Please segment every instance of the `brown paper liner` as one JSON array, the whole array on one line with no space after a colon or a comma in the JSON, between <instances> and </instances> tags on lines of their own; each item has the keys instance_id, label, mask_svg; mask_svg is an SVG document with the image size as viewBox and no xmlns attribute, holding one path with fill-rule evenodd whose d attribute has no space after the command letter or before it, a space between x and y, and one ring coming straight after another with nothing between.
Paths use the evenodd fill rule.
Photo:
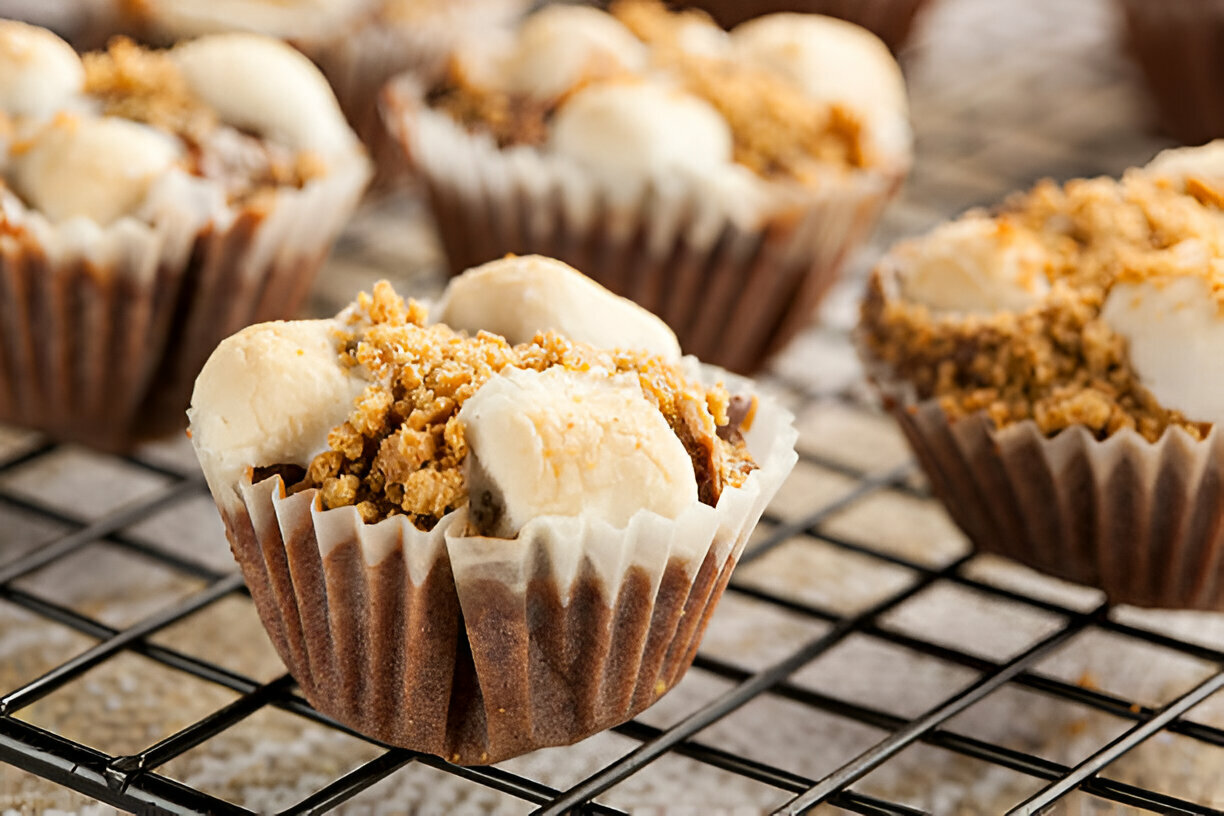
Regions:
<instances>
[{"instance_id":1,"label":"brown paper liner","mask_svg":"<svg viewBox=\"0 0 1224 816\"><path fill-rule=\"evenodd\" d=\"M347 215L354 208L368 173L363 161L328 178L316 180L301 190L277 192L270 203L233 206L204 218L190 206L161 215L157 227L127 219L107 227L53 226L12 200L0 201L0 339L0 421L48 432L57 438L109 450L124 450L143 440L186 427L186 409L196 375L219 340L252 323L295 316Z\"/></svg>"},{"instance_id":2,"label":"brown paper liner","mask_svg":"<svg viewBox=\"0 0 1224 816\"><path fill-rule=\"evenodd\" d=\"M982 413L950 421L935 399L916 403L901 396L898 387L885 385L885 403L901 427L930 482L932 490L979 551L999 554L1060 578L1101 588L1113 602L1143 606L1224 610L1224 438L1215 430L1199 442L1178 428L1169 429L1156 444L1127 429L1101 441L1079 425L1047 438L1031 420L1000 430Z\"/></svg>"},{"instance_id":3,"label":"brown paper liner","mask_svg":"<svg viewBox=\"0 0 1224 816\"><path fill-rule=\"evenodd\" d=\"M509 253L545 255L565 261L615 293L629 298L661 317L674 329L685 352L739 373L753 373L812 319L819 301L837 279L847 256L865 240L884 206L898 189L909 159L903 159L890 171L854 173L812 190L774 189L779 205L765 218L749 221L733 214L734 204L711 200L708 191L673 183L647 187L631 201L615 203L572 162L530 148L496 149L486 137L467 133L438 113L426 109L419 83L397 80L385 92L384 114L425 185L452 275Z\"/></svg>"},{"instance_id":4,"label":"brown paper liner","mask_svg":"<svg viewBox=\"0 0 1224 816\"><path fill-rule=\"evenodd\" d=\"M766 14L785 12L821 14L846 20L869 30L881 39L895 53L904 45L912 29L914 21L929 0L749 0L686 0L679 5L694 6L704 9L723 27L730 28L751 18Z\"/></svg>"},{"instance_id":5,"label":"brown paper liner","mask_svg":"<svg viewBox=\"0 0 1224 816\"><path fill-rule=\"evenodd\" d=\"M676 684L690 665L709 619L754 524L795 462L793 416L764 400L749 442L761 466L743 487L726 490L716 509L699 504L673 521L642 511L622 530L571 518L536 518L512 540L465 537L466 510L455 511L427 533L398 518L366 526L352 507L321 511L314 489L286 498L279 476L251 486L248 476L233 492L217 495L232 548L271 640L310 703L321 712L379 740L467 764L488 764L544 746L568 744L631 718Z\"/></svg>"},{"instance_id":6,"label":"brown paper liner","mask_svg":"<svg viewBox=\"0 0 1224 816\"><path fill-rule=\"evenodd\" d=\"M1224 75L1224 2L1216 0L1118 0L1125 21L1130 51L1143 71L1160 115L1162 129L1186 144L1199 144L1224 135L1224 91L1219 78Z\"/></svg>"}]
</instances>

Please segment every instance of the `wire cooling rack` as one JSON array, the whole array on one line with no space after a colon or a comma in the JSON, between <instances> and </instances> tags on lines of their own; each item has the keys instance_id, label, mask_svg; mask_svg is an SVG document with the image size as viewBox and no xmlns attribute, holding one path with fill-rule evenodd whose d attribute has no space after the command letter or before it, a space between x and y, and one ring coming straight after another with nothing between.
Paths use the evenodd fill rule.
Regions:
<instances>
[{"instance_id":1,"label":"wire cooling rack","mask_svg":"<svg viewBox=\"0 0 1224 816\"><path fill-rule=\"evenodd\" d=\"M489 768L459 768L437 758L374 744L319 715L300 697L265 638L227 551L216 514L184 440L126 458L104 457L0 428L0 813L74 810L92 816L109 807L152 813L520 814L573 812L654 816L748 816L761 813L970 814L1055 812L1069 814L1224 814L1224 693L1224 615L1152 612L1105 605L1103 596L973 554L924 488L895 429L852 384L856 376L844 338L859 286L852 284L829 298L822 331L803 336L775 366L772 384L799 415L801 460L755 534L713 619L693 667L677 687L634 721L570 747L548 749ZM941 0L933 5L910 61L910 88L919 159L904 196L892 206L857 272L882 248L971 205L989 203L1039 177L1118 173L1166 144L1148 132L1136 75L1118 50L1107 0L1032 0L1001 13L997 0ZM315 313L328 314L386 271L437 266L427 226L395 214L354 223L315 292Z\"/></svg>"},{"instance_id":2,"label":"wire cooling rack","mask_svg":"<svg viewBox=\"0 0 1224 816\"><path fill-rule=\"evenodd\" d=\"M662 728L641 718L613 730L636 743L561 790L506 767L463 768L435 757L384 746L360 765L318 785L280 814L311 814L333 809L408 766L427 766L451 777L447 784L491 789L518 800L532 814L622 813L605 794L673 754L756 783L763 794L754 812L803 813L823 805L862 815L931 813L905 799L880 795L863 781L920 743L1011 772L1032 782L1027 796L1004 804L965 801L966 812L1038 813L1072 793L1134 812L1216 814L1224 782L1203 777L1205 799L1134 784L1110 774L1115 762L1165 734L1179 735L1211 752L1224 746L1224 729L1185 716L1224 685L1224 650L1130 622L1090 592L1068 588L1071 606L1048 598L1059 586L1031 575L1028 591L974 575L977 558L957 542L939 552L907 556L886 542L853 540L853 515L885 497L923 507L931 502L908 461L864 471L843 454L852 426L883 420L852 400L799 399L800 426L823 433L806 437L790 494L807 492L814 473L833 481L814 491L825 499L776 502L747 549L723 602L760 604L818 627L762 666L745 666L726 648L700 652L689 675L716 678L726 687ZM330 729L347 730L310 709L286 674L262 681L158 640L159 633L245 590L239 574L202 565L170 542L128 532L153 516L175 513L182 504L206 500L207 489L193 471L143 456L120 461L158 484L138 499L86 522L22 491L22 471L38 471L72 451L25 436L0 463L0 505L6 511L61 528L63 533L0 563L0 601L96 642L0 696L0 760L122 809L134 812L236 814L256 812L242 802L220 798L162 773L175 760L269 708L281 709ZM128 652L232 693L233 699L133 753L113 755L33 723L23 716L31 707ZM54 581L35 582L39 592L22 583L101 542L192 581L196 587L171 604L120 627L81 612L74 601L57 597ZM795 678L856 637L903 650L914 657L968 671L968 680L910 717ZM717 725L764 698L785 702L872 730L879 738L842 754L826 773L808 776L786 761L764 761L719 738ZM1011 687L1108 716L1119 725L1076 762L1065 764L1001 740L981 739L956 727L956 717ZM1061 678L1046 665L1090 631L1194 661L1199 670L1188 687L1158 703L1112 693L1099 681ZM1008 605L1013 620L1033 613L1056 623L1012 645L1012 653L996 660L934 635L911 634L897 613L917 600L950 589ZM806 547L864 562L866 570L905 576L851 613L807 599L757 568L783 551L802 552ZM831 738L815 729L787 749L802 753ZM829 416L843 424L842 433L829 442ZM929 765L928 791L939 784L937 765ZM683 781L673 794L678 805L686 801ZM816 588L830 576L802 576ZM150 698L134 704L155 707L164 702ZM0 532L0 556L11 551Z\"/></svg>"}]
</instances>

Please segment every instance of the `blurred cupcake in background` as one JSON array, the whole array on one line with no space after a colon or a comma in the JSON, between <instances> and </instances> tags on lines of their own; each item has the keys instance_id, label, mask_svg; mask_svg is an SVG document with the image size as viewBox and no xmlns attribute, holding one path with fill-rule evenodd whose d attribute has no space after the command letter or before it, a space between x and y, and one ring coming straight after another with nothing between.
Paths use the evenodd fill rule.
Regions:
<instances>
[{"instance_id":1,"label":"blurred cupcake in background","mask_svg":"<svg viewBox=\"0 0 1224 816\"><path fill-rule=\"evenodd\" d=\"M1124 18L1128 49L1143 71L1164 131L1185 144L1196 145L1224 135L1224 87L1220 84L1224 71L1224 2L1216 0L1116 0Z\"/></svg>"},{"instance_id":2,"label":"blurred cupcake in background","mask_svg":"<svg viewBox=\"0 0 1224 816\"><path fill-rule=\"evenodd\" d=\"M294 315L369 177L369 162L320 73L302 55L278 41L247 34L207 36L164 51L150 51L118 38L107 51L78 57L68 44L43 28L0 21L0 320L0 420L46 431L58 437L116 449L185 425L184 413L195 375L217 342L247 324Z\"/></svg>"},{"instance_id":3,"label":"blurred cupcake in background","mask_svg":"<svg viewBox=\"0 0 1224 816\"><path fill-rule=\"evenodd\" d=\"M1121 178L1076 179L1060 185L1047 181L1006 201L997 213L972 212L894 248L874 271L863 307L858 346L871 376L911 444L936 494L979 550L998 553L1064 579L1101 587L1114 603L1224 610L1224 381L1220 354L1224 333L1224 141L1168 152Z\"/></svg>"},{"instance_id":4,"label":"blurred cupcake in background","mask_svg":"<svg viewBox=\"0 0 1224 816\"><path fill-rule=\"evenodd\" d=\"M121 0L0 0L0 19L21 21L48 28L80 50L85 50L104 46L107 38L121 29Z\"/></svg>"},{"instance_id":5,"label":"blurred cupcake in background","mask_svg":"<svg viewBox=\"0 0 1224 816\"><path fill-rule=\"evenodd\" d=\"M930 0L683 0L677 5L698 7L708 11L721 26L731 28L753 17L769 14L788 12L812 13L836 17L866 28L885 42L892 51L896 52L904 45L923 9L929 5Z\"/></svg>"},{"instance_id":6,"label":"blurred cupcake in background","mask_svg":"<svg viewBox=\"0 0 1224 816\"><path fill-rule=\"evenodd\" d=\"M402 156L387 134L377 109L378 93L388 79L407 70L434 77L443 71L448 54L464 37L505 23L527 10L531 0L124 0L128 25L144 40L167 45L182 38L227 31L248 31L287 40L313 60L325 74L350 122L368 149L379 173L374 186L384 188L401 178L404 168Z\"/></svg>"},{"instance_id":7,"label":"blurred cupcake in background","mask_svg":"<svg viewBox=\"0 0 1224 816\"><path fill-rule=\"evenodd\" d=\"M772 15L725 32L699 11L672 14L657 2L614 3L611 13L580 6L548 6L529 17L510 35L491 36L457 51L443 80L431 84L409 75L388 85L385 113L414 168L425 180L452 273L510 253L557 256L666 319L686 351L741 373L754 370L807 322L849 253L865 239L884 204L896 192L911 163L911 143L903 79L887 48L869 32L840 20L812 15Z\"/></svg>"}]
</instances>

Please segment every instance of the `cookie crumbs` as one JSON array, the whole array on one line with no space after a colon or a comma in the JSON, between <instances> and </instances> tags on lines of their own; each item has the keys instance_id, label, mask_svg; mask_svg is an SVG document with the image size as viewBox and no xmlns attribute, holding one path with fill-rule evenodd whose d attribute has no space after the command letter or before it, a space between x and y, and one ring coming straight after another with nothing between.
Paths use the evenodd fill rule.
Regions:
<instances>
[{"instance_id":1,"label":"cookie crumbs","mask_svg":"<svg viewBox=\"0 0 1224 816\"><path fill-rule=\"evenodd\" d=\"M859 168L873 164L861 119L844 105L816 103L792 83L764 69L754 69L735 60L700 56L685 52L678 43L682 25L694 23L713 24L704 12L692 9L673 12L657 0L624 0L612 4L609 11L652 48L654 62L675 72L687 91L713 105L727 122L732 134L734 160L765 178L791 178L810 184L831 166ZM615 61L594 59L581 71L583 80L558 98L544 102L485 89L467 75L458 61L451 59L445 80L428 94L428 105L444 112L467 129L489 133L502 148L514 145L543 145L547 140L550 119L573 94L593 83L612 80L625 73Z\"/></svg>"},{"instance_id":2,"label":"cookie crumbs","mask_svg":"<svg viewBox=\"0 0 1224 816\"><path fill-rule=\"evenodd\" d=\"M705 12L693 9L672 12L660 0L618 0L610 5L610 13L653 49L656 63L678 72L687 90L714 106L724 118L732 131L735 160L763 177L791 177L809 183L824 165L863 167L869 163L860 119L845 106L817 104L794 84L765 69L756 69L731 58L723 59L687 53L680 44L683 27L690 25L716 25Z\"/></svg>"},{"instance_id":3,"label":"cookie crumbs","mask_svg":"<svg viewBox=\"0 0 1224 816\"><path fill-rule=\"evenodd\" d=\"M1216 269L1224 255L1224 214L1212 195L1179 191L1138 171L1119 179L1078 179L1061 186L1049 181L1008 200L996 218L1001 223L1034 236L1046 249L1051 292L1041 303L1021 313L1001 312L985 316L935 315L923 305L887 295L879 271L872 277L862 311L861 335L870 354L887 366L891 375L911 383L920 399L936 397L952 420L982 411L1000 428L1031 418L1047 436L1075 425L1086 427L1100 440L1128 427L1154 442L1170 427L1180 427L1195 439L1203 439L1212 427L1163 407L1141 383L1128 358L1125 341L1099 317L1106 297L1115 283L1200 273L1209 279L1224 310L1224 284ZM1189 245L1201 249L1202 265L1188 268L1183 250ZM895 252L902 260L913 244L899 246Z\"/></svg>"},{"instance_id":4,"label":"cookie crumbs","mask_svg":"<svg viewBox=\"0 0 1224 816\"><path fill-rule=\"evenodd\" d=\"M347 420L328 434L328 451L318 455L294 482L291 492L319 487L324 509L354 505L367 523L397 515L406 515L415 526L428 530L443 516L468 502L463 466L468 450L458 412L466 400L499 371L511 367L541 371L557 365L576 371L602 370L614 374L635 373L645 397L657 406L692 456L701 500L713 505L725 486L740 486L755 466L742 438L720 439L717 426L727 424L729 398L724 387L706 389L688 380L677 367L643 352L598 349L569 341L554 332L539 333L531 342L512 346L502 337L483 331L468 337L440 324L428 325L426 309L415 301L404 301L383 281L369 294L360 294L339 340L343 365L364 367L372 382L357 400Z\"/></svg>"},{"instance_id":5,"label":"cookie crumbs","mask_svg":"<svg viewBox=\"0 0 1224 816\"><path fill-rule=\"evenodd\" d=\"M142 48L127 37L119 36L111 40L106 50L84 54L82 58L86 74L85 92L101 100L105 114L145 123L173 133L184 135L197 143L218 124L215 112L192 93L180 71L166 52Z\"/></svg>"},{"instance_id":6,"label":"cookie crumbs","mask_svg":"<svg viewBox=\"0 0 1224 816\"><path fill-rule=\"evenodd\" d=\"M499 147L518 145L543 145L548 139L548 120L555 111L559 101L541 103L524 96L514 96L482 88L470 79L458 60L452 57L448 64L445 80L430 92L427 101L430 106L443 112L470 131L486 132L495 139Z\"/></svg>"}]
</instances>

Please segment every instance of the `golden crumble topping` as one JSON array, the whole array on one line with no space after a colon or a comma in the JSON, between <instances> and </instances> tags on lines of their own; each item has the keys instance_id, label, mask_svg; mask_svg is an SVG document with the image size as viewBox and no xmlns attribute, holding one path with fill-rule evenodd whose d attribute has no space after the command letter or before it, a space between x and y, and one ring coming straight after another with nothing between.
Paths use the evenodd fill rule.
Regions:
<instances>
[{"instance_id":1,"label":"golden crumble topping","mask_svg":"<svg viewBox=\"0 0 1224 816\"><path fill-rule=\"evenodd\" d=\"M862 310L861 337L870 355L885 364L892 374L914 385L918 398L938 397L951 419L984 410L998 428L1031 418L1047 436L1073 425L1084 425L1101 440L1124 428L1132 428L1153 442L1171 425L1201 439L1211 427L1163 407L1141 383L1129 361L1125 341L1100 318L1105 300L1115 283L1197 273L1212 281L1217 299L1224 310L1224 214L1219 205L1220 188L1202 179L1191 179L1182 187L1135 170L1119 181L1106 178L1072 180L1063 187L1046 180L1027 193L1010 197L995 217L1000 225L1034 236L1044 249L1051 293L1027 311L976 315L936 314L923 305L889 295L879 270L873 275ZM912 241L893 250L902 263L918 244Z\"/></svg>"},{"instance_id":2,"label":"golden crumble topping","mask_svg":"<svg viewBox=\"0 0 1224 816\"><path fill-rule=\"evenodd\" d=\"M643 41L651 46L656 64L671 69L681 77L686 90L713 105L726 120L732 132L735 160L764 177L789 177L808 182L822 165L864 167L869 163L860 120L844 106L815 104L801 89L770 71L743 64L733 58L722 59L688 53L679 45L680 33L686 24L715 25L706 13L695 9L673 12L658 0L618 0L610 5L610 12Z\"/></svg>"},{"instance_id":3,"label":"golden crumble topping","mask_svg":"<svg viewBox=\"0 0 1224 816\"><path fill-rule=\"evenodd\" d=\"M559 102L542 103L523 97L516 97L482 88L469 78L458 61L452 58L448 64L446 81L431 91L428 101L431 106L446 113L469 130L479 130L490 134L501 148L518 144L529 145L541 145L547 140L549 119Z\"/></svg>"},{"instance_id":4,"label":"golden crumble topping","mask_svg":"<svg viewBox=\"0 0 1224 816\"><path fill-rule=\"evenodd\" d=\"M360 294L340 351L342 365L363 367L371 380L346 421L329 432L328 451L317 456L304 471L283 465L258 470L256 481L278 472L294 492L318 487L324 508L354 505L367 523L402 513L418 528L429 529L444 515L468 502L463 466L468 451L458 410L484 383L508 366L539 371L558 365L571 370L636 374L644 396L659 409L692 458L701 501L714 505L725 486L741 486L755 465L737 428L751 408L736 402L737 422L729 425L731 402L724 387L706 388L686 378L681 370L662 358L635 351L605 350L569 341L552 331L539 334L529 343L510 345L503 337L482 331L470 337L439 324L427 325L425 308L413 301L405 302L383 281L370 294Z\"/></svg>"},{"instance_id":5,"label":"golden crumble topping","mask_svg":"<svg viewBox=\"0 0 1224 816\"><path fill-rule=\"evenodd\" d=\"M688 92L711 104L725 118L732 133L734 160L766 178L791 178L808 183L827 167L866 167L873 163L859 118L843 105L817 103L788 81L770 71L742 64L737 60L687 54L678 44L679 32L686 22L709 23L708 15L698 10L671 11L658 0L622 0L612 3L609 11L651 48L653 63L675 74ZM585 67L582 80L562 96L545 102L486 89L466 75L458 61L452 59L445 80L428 95L429 105L443 111L470 130L490 133L502 147L519 144L538 145L546 142L550 118L574 93L593 83L613 80L625 72L612 60L602 63L596 59Z\"/></svg>"},{"instance_id":6,"label":"golden crumble topping","mask_svg":"<svg viewBox=\"0 0 1224 816\"><path fill-rule=\"evenodd\" d=\"M107 50L83 54L86 78L85 93L102 100L104 113L145 123L173 133L182 134L197 142L217 125L216 113L193 94L175 63L165 52L145 49L124 36L111 39Z\"/></svg>"},{"instance_id":7,"label":"golden crumble topping","mask_svg":"<svg viewBox=\"0 0 1224 816\"><path fill-rule=\"evenodd\" d=\"M177 66L166 51L143 48L124 36L112 38L106 50L83 55L86 77L85 93L101 101L103 114L141 122L181 137L190 149L193 173L225 182L232 200L258 201L262 196L270 196L277 187L301 187L310 180L326 174L327 168L321 157L310 151L294 151L267 143L233 129L223 138L218 137L219 121L215 111L192 92Z\"/></svg>"}]
</instances>

